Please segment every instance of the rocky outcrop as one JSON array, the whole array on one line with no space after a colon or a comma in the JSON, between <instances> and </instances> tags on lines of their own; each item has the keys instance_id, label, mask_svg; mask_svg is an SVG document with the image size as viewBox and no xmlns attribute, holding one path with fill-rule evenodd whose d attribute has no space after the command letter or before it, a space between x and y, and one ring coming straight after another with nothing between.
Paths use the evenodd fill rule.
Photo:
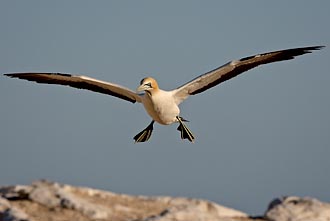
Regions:
<instances>
[{"instance_id":1,"label":"rocky outcrop","mask_svg":"<svg viewBox=\"0 0 330 221\"><path fill-rule=\"evenodd\" d=\"M271 202L267 211L265 214L265 218L269 220L292 221L330 221L330 204L321 202L319 200L311 198L301 198L292 196L290 197L284 197L280 199L276 199Z\"/></svg>"},{"instance_id":2,"label":"rocky outcrop","mask_svg":"<svg viewBox=\"0 0 330 221\"><path fill-rule=\"evenodd\" d=\"M94 220L101 221L105 220L120 221L212 221L279 220L317 220L321 221L330 220L330 211L329 204L318 201L314 199L291 197L274 200L270 205L264 216L256 217L250 217L245 213L204 200L182 198L164 197L155 197L133 196L108 192L89 188L77 187L46 181L38 181L29 186L12 186L0 188L0 221L43 221L47 220L52 221L81 221Z\"/></svg>"}]
</instances>

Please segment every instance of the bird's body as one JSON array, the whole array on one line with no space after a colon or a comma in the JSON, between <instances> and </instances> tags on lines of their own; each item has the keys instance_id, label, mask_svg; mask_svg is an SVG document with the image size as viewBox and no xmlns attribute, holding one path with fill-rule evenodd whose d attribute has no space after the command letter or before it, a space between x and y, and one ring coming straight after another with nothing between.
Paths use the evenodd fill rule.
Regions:
<instances>
[{"instance_id":1,"label":"bird's body","mask_svg":"<svg viewBox=\"0 0 330 221\"><path fill-rule=\"evenodd\" d=\"M172 91L167 91L159 89L158 90L152 93L153 94L145 93L142 97L142 103L147 112L153 120L154 120L158 123L164 125L168 125L177 122L176 116L179 116L180 110L178 106L175 102L174 96Z\"/></svg>"},{"instance_id":2,"label":"bird's body","mask_svg":"<svg viewBox=\"0 0 330 221\"><path fill-rule=\"evenodd\" d=\"M179 107L180 103L190 96L200 93L259 65L275 62L292 59L297 56L312 52L314 50L319 50L325 46L314 46L312 47L296 48L284 50L265 53L247 57L239 60L235 60L211 71L201 75L177 88L171 91L167 91L160 89L156 80L150 77L145 78L141 80L140 85L137 89L138 93L119 85L112 83L99 80L84 76L56 73L17 73L5 74L6 76L33 81L40 83L55 84L60 84L110 95L129 101L133 103L137 102L143 104L146 111L152 119L152 122L142 131L134 137L136 142L144 142L148 140L152 134L154 121L165 126L176 122L180 123L178 129L181 133L181 139L187 139L192 142L195 140L194 136L188 128L183 122L184 120L180 115L180 111ZM142 95L138 92L145 92Z\"/></svg>"}]
</instances>

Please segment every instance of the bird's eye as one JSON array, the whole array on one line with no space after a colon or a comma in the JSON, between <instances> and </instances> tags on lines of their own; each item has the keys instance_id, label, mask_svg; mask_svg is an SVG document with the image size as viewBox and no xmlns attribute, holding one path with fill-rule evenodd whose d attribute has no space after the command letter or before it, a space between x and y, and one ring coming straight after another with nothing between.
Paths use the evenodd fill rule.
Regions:
<instances>
[{"instance_id":1,"label":"bird's eye","mask_svg":"<svg viewBox=\"0 0 330 221\"><path fill-rule=\"evenodd\" d=\"M152 88L151 83L150 81L149 83L145 83L144 85L149 87Z\"/></svg>"}]
</instances>

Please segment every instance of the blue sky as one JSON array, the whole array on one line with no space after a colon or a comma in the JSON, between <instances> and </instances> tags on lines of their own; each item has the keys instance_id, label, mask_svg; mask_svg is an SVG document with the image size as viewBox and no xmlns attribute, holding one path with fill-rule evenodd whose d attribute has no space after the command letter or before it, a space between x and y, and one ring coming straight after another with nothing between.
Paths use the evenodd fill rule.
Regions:
<instances>
[{"instance_id":1,"label":"blue sky","mask_svg":"<svg viewBox=\"0 0 330 221\"><path fill-rule=\"evenodd\" d=\"M191 97L181 105L181 115L190 121L188 125L197 138L194 144L181 140L175 125L167 126L156 125L152 138L148 143L134 144L132 137L149 124L150 119L141 105L129 103L110 96L59 86L40 85L25 81L0 76L0 167L1 171L0 185L17 184L28 184L35 180L43 178L75 185L86 186L130 194L183 196L206 199L253 214L263 214L269 201L276 197L287 195L309 196L330 202L329 186L330 150L330 100L329 48L299 57L295 60L262 66L198 95ZM231 60L259 53L275 50L305 46L322 45L329 46L330 32L328 27L330 3L326 1L251 1L26 1L1 1L0 6L0 73L40 71L80 74L126 86L135 89L143 77L154 76L162 89L172 89Z\"/></svg>"}]
</instances>

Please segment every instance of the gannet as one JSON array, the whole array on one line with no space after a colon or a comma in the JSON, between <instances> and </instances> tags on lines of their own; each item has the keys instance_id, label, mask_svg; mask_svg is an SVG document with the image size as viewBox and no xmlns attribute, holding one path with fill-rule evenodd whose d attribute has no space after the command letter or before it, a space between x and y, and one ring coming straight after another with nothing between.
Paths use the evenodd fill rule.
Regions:
<instances>
[{"instance_id":1,"label":"gannet","mask_svg":"<svg viewBox=\"0 0 330 221\"><path fill-rule=\"evenodd\" d=\"M13 73L3 74L9 77L23 79L40 83L65 85L80 89L85 89L114 96L133 103L137 102L142 103L146 111L152 119L151 123L143 130L134 137L135 142L144 142L149 140L153 131L153 124L156 122L162 125L169 125L173 123L179 123L178 129L181 135L181 139L187 139L191 142L194 142L195 137L188 127L184 123L186 120L180 116L179 104L192 95L198 94L255 67L264 64L292 59L303 54L310 53L314 50L320 50L325 46L312 46L275 51L255 55L236 60L231 61L213 70L199 76L173 90L168 91L160 89L156 80L150 76L142 79L136 92L120 85L91 78L86 76L61 73Z\"/></svg>"}]
</instances>

